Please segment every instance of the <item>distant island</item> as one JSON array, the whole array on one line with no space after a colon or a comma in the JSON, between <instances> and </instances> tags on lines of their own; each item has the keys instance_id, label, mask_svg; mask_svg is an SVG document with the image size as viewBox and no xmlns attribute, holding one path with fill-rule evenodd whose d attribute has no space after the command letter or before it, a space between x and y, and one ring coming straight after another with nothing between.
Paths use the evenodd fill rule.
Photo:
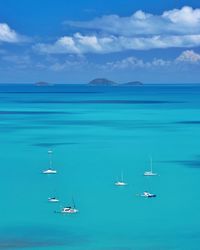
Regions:
<instances>
[{"instance_id":1,"label":"distant island","mask_svg":"<svg viewBox=\"0 0 200 250\"><path fill-rule=\"evenodd\" d=\"M98 78L94 79L88 83L89 85L96 86L139 86L143 85L143 83L139 81L133 81L125 83L118 83L108 79L104 78Z\"/></svg>"},{"instance_id":2,"label":"distant island","mask_svg":"<svg viewBox=\"0 0 200 250\"><path fill-rule=\"evenodd\" d=\"M113 81L109 80L105 78L98 78L94 79L87 84L92 85L94 85L99 86L97 85L104 86L116 85L117 83Z\"/></svg>"}]
</instances>

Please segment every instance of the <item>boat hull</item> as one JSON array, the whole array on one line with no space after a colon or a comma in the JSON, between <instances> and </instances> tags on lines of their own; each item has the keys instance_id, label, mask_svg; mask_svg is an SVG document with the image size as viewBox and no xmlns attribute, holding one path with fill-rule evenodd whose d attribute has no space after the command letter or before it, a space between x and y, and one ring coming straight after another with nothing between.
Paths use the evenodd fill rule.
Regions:
<instances>
[{"instance_id":1,"label":"boat hull","mask_svg":"<svg viewBox=\"0 0 200 250\"><path fill-rule=\"evenodd\" d=\"M115 186L126 186L128 184L124 182L117 182L116 181Z\"/></svg>"}]
</instances>

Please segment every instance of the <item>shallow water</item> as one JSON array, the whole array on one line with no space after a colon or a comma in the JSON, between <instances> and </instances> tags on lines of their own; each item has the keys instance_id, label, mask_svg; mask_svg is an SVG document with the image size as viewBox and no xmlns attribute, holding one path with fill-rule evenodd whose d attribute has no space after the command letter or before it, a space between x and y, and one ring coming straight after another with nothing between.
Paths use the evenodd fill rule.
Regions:
<instances>
[{"instance_id":1,"label":"shallow water","mask_svg":"<svg viewBox=\"0 0 200 250\"><path fill-rule=\"evenodd\" d=\"M133 87L92 87L81 85L58 85L41 87L26 85L0 85L0 138L1 150L0 157L1 161L0 190L1 197L0 216L0 249L37 249L60 250L64 249L111 250L166 250L170 249L191 250L198 250L200 243L200 197L198 193L199 188L200 168L199 138L200 132L200 116L199 112L200 104L200 87L196 85L153 85ZM80 212L76 215L64 216L53 212L60 210L60 206L70 204L73 197ZM48 167L48 156L47 152L49 148L53 149L53 165L58 171L57 176L45 176L41 174L42 170ZM149 156L153 157L153 168L159 175L155 177L144 177L142 173L150 168ZM129 185L125 187L117 187L113 184L119 177L122 170ZM156 199L146 199L136 196L146 190L157 194ZM61 204L49 204L47 200L50 195L56 195L61 199Z\"/></svg>"}]
</instances>

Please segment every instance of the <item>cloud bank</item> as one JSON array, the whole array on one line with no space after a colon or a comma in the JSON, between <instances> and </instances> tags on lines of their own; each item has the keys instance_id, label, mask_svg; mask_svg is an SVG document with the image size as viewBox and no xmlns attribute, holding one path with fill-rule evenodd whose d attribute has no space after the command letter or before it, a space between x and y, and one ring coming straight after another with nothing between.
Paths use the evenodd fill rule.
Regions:
<instances>
[{"instance_id":1,"label":"cloud bank","mask_svg":"<svg viewBox=\"0 0 200 250\"><path fill-rule=\"evenodd\" d=\"M200 9L194 9L185 5L185 7L164 12L160 15L155 15L148 13L146 13L140 10L127 17L121 17L117 15L111 15L105 16L89 21L77 22L79 21L66 21L64 25L72 26L77 28L87 30L85 31L80 31L70 36L65 36L61 37L51 44L40 43L35 45L34 49L40 53L53 54L77 54L96 53L101 54L126 51L127 50L147 50L154 49L177 48L191 48L200 46Z\"/></svg>"},{"instance_id":2,"label":"cloud bank","mask_svg":"<svg viewBox=\"0 0 200 250\"><path fill-rule=\"evenodd\" d=\"M130 56L117 60L110 60L103 63L96 63L88 61L87 58L74 56L72 57L68 56L64 61L56 60L49 61L49 63L44 66L52 71L58 72L67 71L71 71L75 69L81 71L81 70L86 71L96 70L105 71L121 71L143 69L147 69L151 70L158 69L178 69L178 70L186 68L195 67L199 70L200 64L200 54L195 52L192 50L186 50L172 60L167 60L160 58L154 58L150 60L146 60L134 56Z\"/></svg>"},{"instance_id":3,"label":"cloud bank","mask_svg":"<svg viewBox=\"0 0 200 250\"><path fill-rule=\"evenodd\" d=\"M128 50L139 50L160 49L171 48L175 47L184 48L190 48L200 46L200 35L194 35L172 36L160 35L149 37L129 37L119 36L119 37L108 35L110 36L87 35L83 35L79 33L76 33L72 36L66 36L62 37L52 44L47 44L41 43L34 46L35 50L41 53L52 54L66 54L64 53L79 54L94 53L103 54L107 53L120 52Z\"/></svg>"},{"instance_id":4,"label":"cloud bank","mask_svg":"<svg viewBox=\"0 0 200 250\"><path fill-rule=\"evenodd\" d=\"M120 35L124 36L147 35L178 34L182 35L195 34L200 34L200 9L194 9L188 6L186 6L180 9L175 9L168 11L163 12L161 15L155 15L141 11L141 10L137 11L128 17L121 17L117 15L109 15L105 16L89 21L67 21L63 23L74 27L90 29L99 30L103 31L110 34Z\"/></svg>"},{"instance_id":5,"label":"cloud bank","mask_svg":"<svg viewBox=\"0 0 200 250\"><path fill-rule=\"evenodd\" d=\"M151 69L160 67L164 68L168 67L168 68L172 67L173 68L179 65L179 66L184 65L195 65L199 67L200 65L200 54L195 52L192 50L185 50L176 58L172 60L166 60L159 58L154 58L153 60L149 61L145 61L139 58L138 58L131 56L120 60L108 62L102 66L104 69L117 70L133 69L138 68L146 68Z\"/></svg>"}]
</instances>

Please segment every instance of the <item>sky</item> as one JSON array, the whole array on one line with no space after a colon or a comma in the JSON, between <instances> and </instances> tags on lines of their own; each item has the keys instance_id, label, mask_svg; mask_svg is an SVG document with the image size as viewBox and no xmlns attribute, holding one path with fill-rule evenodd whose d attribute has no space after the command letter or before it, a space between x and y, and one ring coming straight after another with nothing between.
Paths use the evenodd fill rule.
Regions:
<instances>
[{"instance_id":1,"label":"sky","mask_svg":"<svg viewBox=\"0 0 200 250\"><path fill-rule=\"evenodd\" d=\"M119 0L78 0L74 1L60 0L7 0L0 3L0 83L34 83L40 81L45 81L53 83L86 83L95 78L107 78L117 82L140 81L146 83L200 83L200 2L196 0Z\"/></svg>"}]
</instances>

